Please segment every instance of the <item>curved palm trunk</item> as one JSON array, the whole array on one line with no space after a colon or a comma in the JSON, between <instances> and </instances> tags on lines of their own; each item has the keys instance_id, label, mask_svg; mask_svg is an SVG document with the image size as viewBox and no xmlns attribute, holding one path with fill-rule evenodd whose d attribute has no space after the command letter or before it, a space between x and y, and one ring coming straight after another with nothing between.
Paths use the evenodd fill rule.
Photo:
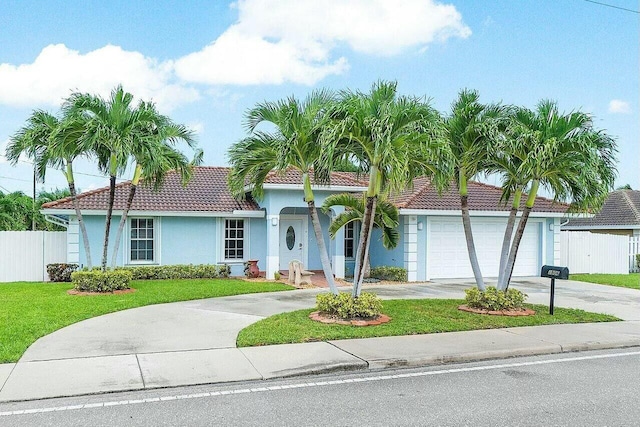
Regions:
<instances>
[{"instance_id":1,"label":"curved palm trunk","mask_svg":"<svg viewBox=\"0 0 640 427\"><path fill-rule=\"evenodd\" d=\"M337 295L338 291L335 282L323 235L316 207L314 200L308 202L309 213L310 215L320 255L323 271L331 292Z\"/></svg>"},{"instance_id":2,"label":"curved palm trunk","mask_svg":"<svg viewBox=\"0 0 640 427\"><path fill-rule=\"evenodd\" d=\"M77 194L73 177L72 166L68 162L66 175L74 209L77 217L80 230L82 236L86 259L88 269L92 269L92 261L91 256L90 245L86 228L80 208L77 199Z\"/></svg>"},{"instance_id":3,"label":"curved palm trunk","mask_svg":"<svg viewBox=\"0 0 640 427\"><path fill-rule=\"evenodd\" d=\"M115 238L114 243L114 249L112 255L112 259L111 268L114 269L116 268L117 260L117 256L119 251L119 247L124 228L136 191L140 178L142 174L142 169L141 165L136 165L133 178L131 182L131 186L129 195L121 218Z\"/></svg>"},{"instance_id":4,"label":"curved palm trunk","mask_svg":"<svg viewBox=\"0 0 640 427\"><path fill-rule=\"evenodd\" d=\"M468 203L468 190L467 186L468 182L465 173L461 169L459 180L459 191L461 198L461 210L463 226L469 258L472 269L477 287L481 291L485 291L485 286L477 257L471 224Z\"/></svg>"},{"instance_id":5,"label":"curved palm trunk","mask_svg":"<svg viewBox=\"0 0 640 427\"><path fill-rule=\"evenodd\" d=\"M323 271L331 292L337 295L338 291L334 279L333 273L327 251L315 203L314 195L311 188L311 184L308 173L303 173L303 183L305 196L308 206L310 216L320 254Z\"/></svg>"},{"instance_id":6,"label":"curved palm trunk","mask_svg":"<svg viewBox=\"0 0 640 427\"><path fill-rule=\"evenodd\" d=\"M504 235L499 266L499 272L497 288L502 289L505 285L506 266L509 254L509 249L512 237L518 210L521 199L522 190L517 190L515 194Z\"/></svg>"},{"instance_id":7,"label":"curved palm trunk","mask_svg":"<svg viewBox=\"0 0 640 427\"><path fill-rule=\"evenodd\" d=\"M507 290L509 286L512 274L514 269L517 253L521 239L522 239L528 218L534 204L539 184L540 183L536 180L532 183L532 187L519 224L512 244L508 260L504 280L504 285L501 290Z\"/></svg>"},{"instance_id":8,"label":"curved palm trunk","mask_svg":"<svg viewBox=\"0 0 640 427\"><path fill-rule=\"evenodd\" d=\"M125 208L122 215L117 231L114 242L114 249L112 255L111 268L115 270L117 263L117 256L119 251L119 247L124 228L128 215L130 209L136 192L137 186L132 184Z\"/></svg>"},{"instance_id":9,"label":"curved palm trunk","mask_svg":"<svg viewBox=\"0 0 640 427\"><path fill-rule=\"evenodd\" d=\"M366 261L369 256L369 250L371 234L375 218L374 214L376 206L377 196L367 197L360 235L360 239L356 256L356 263L354 271L354 282L352 295L354 298L360 295L365 273L365 269Z\"/></svg>"},{"instance_id":10,"label":"curved palm trunk","mask_svg":"<svg viewBox=\"0 0 640 427\"><path fill-rule=\"evenodd\" d=\"M112 175L110 177L110 187L109 200L106 217L105 224L105 231L103 247L102 260L101 265L103 271L106 271L107 264L108 248L111 221L114 202L115 196L115 192L116 176Z\"/></svg>"}]
</instances>

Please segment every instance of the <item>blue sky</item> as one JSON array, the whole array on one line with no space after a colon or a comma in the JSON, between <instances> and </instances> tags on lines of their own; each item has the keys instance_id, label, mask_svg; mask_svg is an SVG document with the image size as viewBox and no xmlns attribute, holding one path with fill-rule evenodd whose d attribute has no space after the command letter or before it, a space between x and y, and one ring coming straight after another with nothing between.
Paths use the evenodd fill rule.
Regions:
<instances>
[{"instance_id":1,"label":"blue sky","mask_svg":"<svg viewBox=\"0 0 640 427\"><path fill-rule=\"evenodd\" d=\"M594 114L596 126L616 137L619 145L619 185L628 183L640 189L639 62L638 51L639 15L583 0L453 0L444 2L428 0L314 0L173 1L135 2L2 0L0 10L0 152L36 107L56 112L63 98L75 90L106 94L119 83L139 98L156 101L160 110L194 129L208 165L225 165L227 148L244 136L243 113L260 101L280 99L293 94L302 98L316 87L366 89L377 79L397 80L400 92L430 98L435 107L445 113L461 88L476 88L485 102L499 101L533 108L541 98L556 99L563 110L579 109ZM24 161L13 167L0 156L0 191L30 191L31 167ZM108 184L89 161L76 164L78 186L85 191ZM43 188L66 187L61 173L49 169ZM602 0L612 5L637 10L639 3L631 0Z\"/></svg>"}]
</instances>

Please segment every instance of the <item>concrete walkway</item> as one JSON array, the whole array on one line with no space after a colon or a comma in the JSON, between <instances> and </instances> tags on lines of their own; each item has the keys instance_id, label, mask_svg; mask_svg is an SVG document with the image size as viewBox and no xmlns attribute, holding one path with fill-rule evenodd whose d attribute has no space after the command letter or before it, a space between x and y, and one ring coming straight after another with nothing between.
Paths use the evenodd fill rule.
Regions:
<instances>
[{"instance_id":1,"label":"concrete walkway","mask_svg":"<svg viewBox=\"0 0 640 427\"><path fill-rule=\"evenodd\" d=\"M312 307L319 289L228 297L148 306L105 315L71 325L38 340L29 348L18 363L0 365L0 401L25 400L117 391L284 377L333 371L421 365L594 349L640 346L640 291L569 281L557 281L555 306L577 308L616 315L626 321L598 324L557 325L410 336L346 340L246 348L235 348L237 333L249 324L274 314ZM384 299L447 298L462 298L471 281L449 281L420 284L369 286L367 290L375 291ZM549 284L547 279L527 278L515 281L513 286L527 293L531 303L548 304Z\"/></svg>"}]
</instances>

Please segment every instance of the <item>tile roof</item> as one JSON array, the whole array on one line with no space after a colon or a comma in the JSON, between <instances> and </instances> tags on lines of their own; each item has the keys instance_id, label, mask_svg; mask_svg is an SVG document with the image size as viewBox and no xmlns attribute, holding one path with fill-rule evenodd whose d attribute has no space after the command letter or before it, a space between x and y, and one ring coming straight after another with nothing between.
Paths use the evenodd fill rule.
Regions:
<instances>
[{"instance_id":1,"label":"tile roof","mask_svg":"<svg viewBox=\"0 0 640 427\"><path fill-rule=\"evenodd\" d=\"M576 227L581 227L587 229L590 227L615 226L640 226L640 191L630 190L618 190L610 193L607 199L604 203L600 211L590 218L578 218L570 220L568 224L566 224L565 228Z\"/></svg>"},{"instance_id":2,"label":"tile roof","mask_svg":"<svg viewBox=\"0 0 640 427\"><path fill-rule=\"evenodd\" d=\"M132 206L132 210L153 211L191 212L195 211L208 212L231 212L235 210L260 210L258 204L251 198L241 201L235 200L227 190L227 175L230 168L220 167L201 167L195 167L192 179L184 188L178 173L170 172L160 190L156 192L150 186L139 185ZM81 193L78 198L82 210L107 210L109 187ZM130 181L116 185L114 210L123 210L130 190ZM74 209L70 198L67 198L44 204L43 209Z\"/></svg>"},{"instance_id":3,"label":"tile roof","mask_svg":"<svg viewBox=\"0 0 640 427\"><path fill-rule=\"evenodd\" d=\"M138 187L132 208L133 211L207 212L231 212L235 210L260 210L260 206L251 197L243 201L237 201L228 193L227 180L229 168L221 167L199 166L194 169L193 177L186 187L182 186L178 173L170 172L163 186L157 193L142 184ZM391 199L400 208L426 210L460 210L460 198L454 184L440 196L431 186L428 178L415 178L413 187ZM471 210L496 211L508 211L511 203L500 203L501 189L497 187L472 181L469 185L469 206ZM106 210L109 192L108 187L81 193L78 198L82 210ZM333 172L331 182L333 186L367 187L367 177L347 172ZM265 182L269 184L301 184L301 176L298 171L290 170L285 174L270 173ZM568 204L554 203L549 199L538 197L534 208L534 212L565 212L568 208ZM119 211L124 208L130 189L130 181L117 184L114 209ZM67 198L44 204L43 209L73 209L71 198Z\"/></svg>"},{"instance_id":4,"label":"tile roof","mask_svg":"<svg viewBox=\"0 0 640 427\"><path fill-rule=\"evenodd\" d=\"M391 200L401 209L435 210L461 210L460 196L454 183L440 196L432 186L429 179L424 177L415 179L413 188L405 191ZM502 190L498 187L473 181L468 184L469 195L468 200L470 210L489 211L509 211L512 203L511 199L506 203L500 201ZM561 203L542 197L537 197L532 212L542 212L563 213L567 211L569 205ZM523 194L521 205L523 207L527 197Z\"/></svg>"}]
</instances>

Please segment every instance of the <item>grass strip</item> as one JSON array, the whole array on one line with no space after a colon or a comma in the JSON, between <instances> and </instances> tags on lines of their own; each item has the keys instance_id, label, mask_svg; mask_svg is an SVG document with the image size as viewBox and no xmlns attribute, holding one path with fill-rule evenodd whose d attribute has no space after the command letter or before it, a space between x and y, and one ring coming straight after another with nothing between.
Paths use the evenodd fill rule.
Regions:
<instances>
[{"instance_id":1,"label":"grass strip","mask_svg":"<svg viewBox=\"0 0 640 427\"><path fill-rule=\"evenodd\" d=\"M315 309L308 309L275 315L248 326L239 333L237 340L238 347L345 339L422 334L537 325L617 321L621 319L608 315L592 313L577 309L555 308L555 316L548 315L548 307L541 305L525 305L536 311L536 315L515 317L482 315L465 312L456 309L465 301L449 299L421 299L419 300L387 300L383 302L383 312L392 318L391 322L377 326L359 327L347 325L325 324L310 320L308 316Z\"/></svg>"},{"instance_id":2,"label":"grass strip","mask_svg":"<svg viewBox=\"0 0 640 427\"><path fill-rule=\"evenodd\" d=\"M15 362L36 339L74 323L104 314L132 308L155 304L243 294L291 290L291 286L270 282L253 282L234 279L182 279L180 280L164 280L132 281L131 285L137 291L129 294L110 294L90 296L73 296L66 293L73 286L69 283L37 283L25 282L0 284L0 363Z\"/></svg>"},{"instance_id":3,"label":"grass strip","mask_svg":"<svg viewBox=\"0 0 640 427\"><path fill-rule=\"evenodd\" d=\"M570 280L573 280L592 283L635 289L640 289L640 273L632 273L628 274L570 274Z\"/></svg>"}]
</instances>

